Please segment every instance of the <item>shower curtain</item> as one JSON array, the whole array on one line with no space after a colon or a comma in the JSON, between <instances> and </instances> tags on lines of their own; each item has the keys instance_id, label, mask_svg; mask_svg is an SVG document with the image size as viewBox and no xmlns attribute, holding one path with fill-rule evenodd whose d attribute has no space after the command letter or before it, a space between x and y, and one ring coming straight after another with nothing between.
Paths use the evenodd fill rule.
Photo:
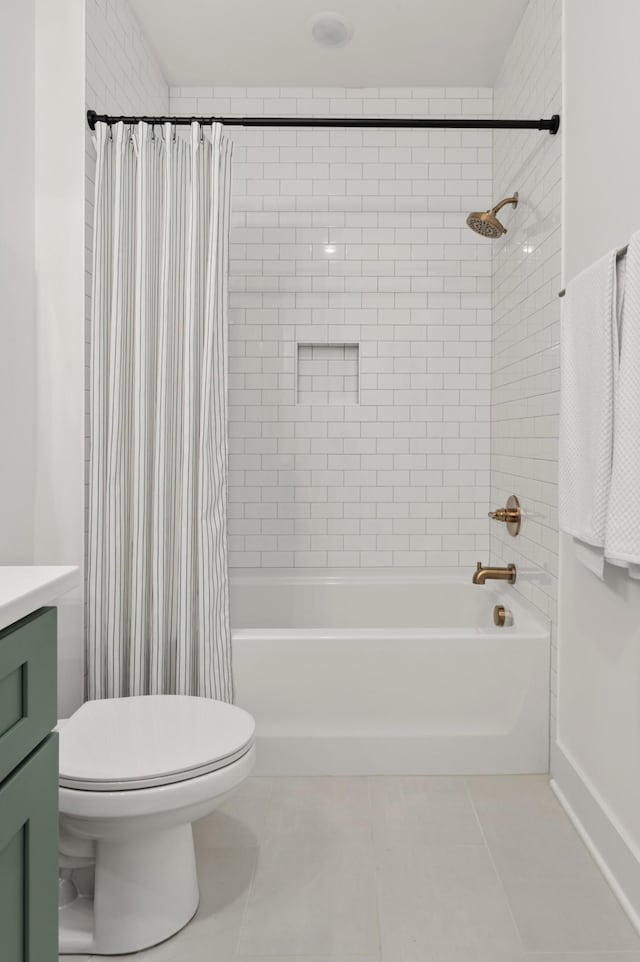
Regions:
<instances>
[{"instance_id":1,"label":"shower curtain","mask_svg":"<svg viewBox=\"0 0 640 962\"><path fill-rule=\"evenodd\" d=\"M143 123L133 127L97 125L91 330L87 658L87 694L91 698L160 693L190 694L232 700L232 689L226 541L227 430L226 319L231 147L219 124L207 129L194 122L185 134L169 124L154 128Z\"/></svg>"}]
</instances>

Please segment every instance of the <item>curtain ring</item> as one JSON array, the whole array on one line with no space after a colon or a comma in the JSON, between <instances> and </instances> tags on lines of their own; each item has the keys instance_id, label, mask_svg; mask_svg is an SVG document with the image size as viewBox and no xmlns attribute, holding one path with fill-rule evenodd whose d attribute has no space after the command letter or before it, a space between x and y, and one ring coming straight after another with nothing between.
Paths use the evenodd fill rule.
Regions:
<instances>
[{"instance_id":1,"label":"curtain ring","mask_svg":"<svg viewBox=\"0 0 640 962\"><path fill-rule=\"evenodd\" d=\"M150 125L152 126L151 141L154 142L155 142L155 124L153 123Z\"/></svg>"},{"instance_id":2,"label":"curtain ring","mask_svg":"<svg viewBox=\"0 0 640 962\"><path fill-rule=\"evenodd\" d=\"M113 140L113 126L110 122L109 127L109 137L111 143Z\"/></svg>"},{"instance_id":3,"label":"curtain ring","mask_svg":"<svg viewBox=\"0 0 640 962\"><path fill-rule=\"evenodd\" d=\"M173 132L172 141L175 145L176 142L177 136L177 126L175 123L173 126Z\"/></svg>"},{"instance_id":4,"label":"curtain ring","mask_svg":"<svg viewBox=\"0 0 640 962\"><path fill-rule=\"evenodd\" d=\"M204 127L202 123L200 123L200 143L204 145Z\"/></svg>"}]
</instances>

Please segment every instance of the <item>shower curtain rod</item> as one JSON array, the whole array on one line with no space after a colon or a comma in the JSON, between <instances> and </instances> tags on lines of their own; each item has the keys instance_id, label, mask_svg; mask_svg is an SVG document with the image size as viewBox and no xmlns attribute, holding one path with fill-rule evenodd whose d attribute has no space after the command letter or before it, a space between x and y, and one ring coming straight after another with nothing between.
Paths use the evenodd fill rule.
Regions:
<instances>
[{"instance_id":1,"label":"shower curtain rod","mask_svg":"<svg viewBox=\"0 0 640 962\"><path fill-rule=\"evenodd\" d=\"M93 110L87 110L88 127L94 131L96 123L101 122L111 125L120 122L133 125L142 122L154 125L169 123L179 126L186 126L195 121L205 125L217 123L227 126L262 127L322 127L345 128L400 128L484 129L522 129L545 130L554 135L559 131L560 115L554 114L550 119L527 120L450 118L382 118L272 117L159 116L119 116L100 114Z\"/></svg>"}]
</instances>

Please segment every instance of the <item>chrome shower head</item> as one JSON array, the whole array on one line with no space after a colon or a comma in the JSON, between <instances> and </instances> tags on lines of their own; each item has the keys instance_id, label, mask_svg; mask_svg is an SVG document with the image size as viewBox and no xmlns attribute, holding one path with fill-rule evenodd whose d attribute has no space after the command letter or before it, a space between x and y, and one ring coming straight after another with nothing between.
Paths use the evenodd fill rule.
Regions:
<instances>
[{"instance_id":1,"label":"chrome shower head","mask_svg":"<svg viewBox=\"0 0 640 962\"><path fill-rule=\"evenodd\" d=\"M473 212L469 214L466 220L467 225L478 234L494 239L501 236L508 231L495 214L504 206L508 204L512 204L514 208L517 207L519 196L518 191L511 197L504 199L488 211L484 212Z\"/></svg>"}]
</instances>

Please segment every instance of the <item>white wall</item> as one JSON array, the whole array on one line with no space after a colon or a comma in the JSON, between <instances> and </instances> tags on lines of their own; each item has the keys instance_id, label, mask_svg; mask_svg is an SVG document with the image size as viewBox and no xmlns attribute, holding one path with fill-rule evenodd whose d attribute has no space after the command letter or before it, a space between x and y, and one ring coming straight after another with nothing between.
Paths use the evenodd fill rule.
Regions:
<instances>
[{"instance_id":1,"label":"white wall","mask_svg":"<svg viewBox=\"0 0 640 962\"><path fill-rule=\"evenodd\" d=\"M640 584L632 582L620 569L609 569L604 584L578 564L570 538L561 537L558 732L553 768L556 781L629 901L638 921L640 914ZM640 128L637 122L640 69L636 40L640 32L640 7L636 0L618 0L613 4L595 0L565 0L565 114L564 272L567 280L609 249L625 244L632 232L640 229Z\"/></svg>"},{"instance_id":2,"label":"white wall","mask_svg":"<svg viewBox=\"0 0 640 962\"><path fill-rule=\"evenodd\" d=\"M231 251L230 372L230 559L232 566L335 567L469 565L488 551L490 310L491 244L464 226L468 211L488 207L491 196L491 131L230 128L234 149ZM491 89L371 89L171 88L171 112L311 116L491 115ZM359 397L342 404L337 392L345 374L350 386L350 357L315 358L313 390L309 391L304 369L296 372L297 344L359 344Z\"/></svg>"},{"instance_id":3,"label":"white wall","mask_svg":"<svg viewBox=\"0 0 640 962\"><path fill-rule=\"evenodd\" d=\"M83 537L84 355L83 344L84 170L84 1L68 0L63 4L51 4L49 0L36 0L36 158L35 177L36 211L37 330L36 347L37 395L37 436L34 559L37 563L83 564ZM79 589L66 595L59 607L59 711L66 713L77 705L82 693L83 592Z\"/></svg>"},{"instance_id":4,"label":"white wall","mask_svg":"<svg viewBox=\"0 0 640 962\"><path fill-rule=\"evenodd\" d=\"M35 433L35 321L34 176L35 131L33 119L35 101L34 80L34 0L7 0L3 4L3 20L6 27L0 30L0 114L6 135L0 155L0 447L3 456L0 465L0 563L25 563L32 560Z\"/></svg>"},{"instance_id":5,"label":"white wall","mask_svg":"<svg viewBox=\"0 0 640 962\"><path fill-rule=\"evenodd\" d=\"M494 135L494 202L519 191L518 209L504 208L501 213L508 231L493 247L493 292L491 422L491 500L494 507L502 506L513 492L520 498L524 518L520 534L514 540L501 523L491 523L491 553L494 563L517 563L518 579L515 588L551 620L553 642L551 684L553 729L556 682L556 647L555 643L558 554L557 489L559 386L560 252L562 132L554 136L535 132L496 131ZM494 107L496 117L548 117L561 111L561 0L530 0L494 87Z\"/></svg>"}]
</instances>

